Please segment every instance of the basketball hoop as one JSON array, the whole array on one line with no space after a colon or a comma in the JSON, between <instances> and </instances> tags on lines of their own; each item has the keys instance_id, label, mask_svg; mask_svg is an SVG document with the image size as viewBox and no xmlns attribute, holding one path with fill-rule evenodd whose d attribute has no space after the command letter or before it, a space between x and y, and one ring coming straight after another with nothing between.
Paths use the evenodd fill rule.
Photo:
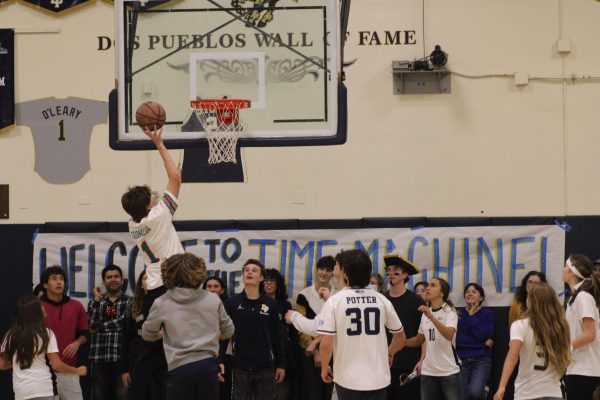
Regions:
<instances>
[{"instance_id":1,"label":"basketball hoop","mask_svg":"<svg viewBox=\"0 0 600 400\"><path fill-rule=\"evenodd\" d=\"M209 146L209 156L208 163L213 164L227 162L237 163L236 156L236 147L239 133L245 131L245 126L239 117L239 110L251 107L251 100L239 99L221 98L223 99L216 99L191 100L190 104L204 129Z\"/></svg>"}]
</instances>

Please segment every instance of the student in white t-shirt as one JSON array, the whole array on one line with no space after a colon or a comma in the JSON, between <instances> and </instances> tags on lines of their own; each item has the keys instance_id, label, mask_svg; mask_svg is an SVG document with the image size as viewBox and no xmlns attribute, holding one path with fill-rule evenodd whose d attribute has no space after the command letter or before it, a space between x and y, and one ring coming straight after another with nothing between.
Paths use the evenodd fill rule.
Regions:
<instances>
[{"instance_id":1,"label":"student in white t-shirt","mask_svg":"<svg viewBox=\"0 0 600 400\"><path fill-rule=\"evenodd\" d=\"M571 254L567 260L563 269L563 279L570 287L572 294L567 303L566 317L570 330L572 349L572 361L567 370L565 380L567 395L569 399L591 399L595 388L600 385L600 319L598 307L600 303L600 281L593 273L593 263L587 256L579 254Z\"/></svg>"},{"instance_id":2,"label":"student in white t-shirt","mask_svg":"<svg viewBox=\"0 0 600 400\"><path fill-rule=\"evenodd\" d=\"M457 313L452 303L449 299L450 289L448 282L441 278L435 277L431 279L424 295L430 306L421 306L417 309L423 313L417 336L407 340L406 345L412 347L419 347L426 341L426 354L422 364L421 373L421 400L462 400L462 384L460 372L460 361L456 353L455 338L458 321Z\"/></svg>"},{"instance_id":3,"label":"student in white t-shirt","mask_svg":"<svg viewBox=\"0 0 600 400\"><path fill-rule=\"evenodd\" d=\"M38 399L58 400L58 392L56 384L56 377L52 371L83 376L87 375L87 367L81 366L76 368L63 363L59 358L57 341L52 331L44 326L45 310L36 296L26 296L18 299L16 309L11 326L4 337L0 349L0 369L5 370L13 367L13 389L15 396L15 400Z\"/></svg>"},{"instance_id":4,"label":"student in white t-shirt","mask_svg":"<svg viewBox=\"0 0 600 400\"><path fill-rule=\"evenodd\" d=\"M494 396L494 400L503 400L506 386L518 361L519 363L518 374L515 383L515 400L526 400L533 399L556 400L562 399L560 380L568 365L571 357L570 352L569 328L563 310L553 289L546 283L534 283L531 287L526 301L527 311L524 319L517 320L511 326L509 351L506 357L498 390ZM575 399L589 399L592 397L575 397Z\"/></svg>"},{"instance_id":5,"label":"student in white t-shirt","mask_svg":"<svg viewBox=\"0 0 600 400\"><path fill-rule=\"evenodd\" d=\"M338 399L343 400L353 399L386 400L387 389L391 381L389 366L395 353L403 348L405 337L402 325L390 301L383 295L372 289L365 288L369 283L372 267L371 259L364 250L350 250L342 252L342 263L348 286L330 297L321 310L318 326L318 332L321 336L321 377L325 383L335 382ZM394 335L392 341L388 348L386 329ZM333 353L333 375L329 365Z\"/></svg>"}]
</instances>

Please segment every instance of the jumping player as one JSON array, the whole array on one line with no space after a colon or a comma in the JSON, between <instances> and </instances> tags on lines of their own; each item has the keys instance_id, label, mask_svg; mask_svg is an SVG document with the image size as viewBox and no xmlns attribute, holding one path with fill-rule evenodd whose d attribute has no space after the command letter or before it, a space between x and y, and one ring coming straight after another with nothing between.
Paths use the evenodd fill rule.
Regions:
<instances>
[{"instance_id":1,"label":"jumping player","mask_svg":"<svg viewBox=\"0 0 600 400\"><path fill-rule=\"evenodd\" d=\"M147 316L152 303L166 291L161 278L161 263L172 255L183 253L184 250L178 237L172 222L173 216L179 205L178 199L181 183L181 171L176 166L162 139L162 129L151 131L145 128L144 132L154 143L163 161L168 178L166 190L161 197L150 189L147 185L130 187L128 191L122 196L121 201L123 208L131 217L129 224L129 231L144 257L144 261L147 266L147 284L148 290L142 310L144 316Z\"/></svg>"},{"instance_id":2,"label":"jumping player","mask_svg":"<svg viewBox=\"0 0 600 400\"><path fill-rule=\"evenodd\" d=\"M390 383L390 364L396 352L403 348L405 337L402 325L391 303L381 294L374 290L365 288L369 283L373 264L365 250L350 250L342 252L342 264L349 285L334 295L325 303L320 316L318 331L321 336L321 376L324 382L335 382L339 400L358 399L385 400L387 395L387 387ZM392 341L388 349L386 329L394 334ZM332 376L329 364L333 352L334 359L334 370Z\"/></svg>"}]
</instances>

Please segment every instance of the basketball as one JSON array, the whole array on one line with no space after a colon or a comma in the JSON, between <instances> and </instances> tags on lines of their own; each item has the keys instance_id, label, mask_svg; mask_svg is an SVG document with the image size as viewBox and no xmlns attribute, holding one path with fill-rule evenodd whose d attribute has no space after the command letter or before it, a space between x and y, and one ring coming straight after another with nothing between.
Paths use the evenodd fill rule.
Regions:
<instances>
[{"instance_id":1,"label":"basketball","mask_svg":"<svg viewBox=\"0 0 600 400\"><path fill-rule=\"evenodd\" d=\"M142 128L146 127L151 130L160 128L165 124L166 118L166 113L162 105L156 102L149 101L143 103L137 108L135 117L138 125Z\"/></svg>"}]
</instances>

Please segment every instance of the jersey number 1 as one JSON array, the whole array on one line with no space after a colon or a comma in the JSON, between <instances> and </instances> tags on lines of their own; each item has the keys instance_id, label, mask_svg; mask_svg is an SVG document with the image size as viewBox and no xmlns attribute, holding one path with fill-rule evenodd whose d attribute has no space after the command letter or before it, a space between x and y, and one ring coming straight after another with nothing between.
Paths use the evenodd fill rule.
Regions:
<instances>
[{"instance_id":1,"label":"jersey number 1","mask_svg":"<svg viewBox=\"0 0 600 400\"><path fill-rule=\"evenodd\" d=\"M64 135L64 120L60 120L59 125L59 136L58 140L61 141L66 141L66 139Z\"/></svg>"}]
</instances>

